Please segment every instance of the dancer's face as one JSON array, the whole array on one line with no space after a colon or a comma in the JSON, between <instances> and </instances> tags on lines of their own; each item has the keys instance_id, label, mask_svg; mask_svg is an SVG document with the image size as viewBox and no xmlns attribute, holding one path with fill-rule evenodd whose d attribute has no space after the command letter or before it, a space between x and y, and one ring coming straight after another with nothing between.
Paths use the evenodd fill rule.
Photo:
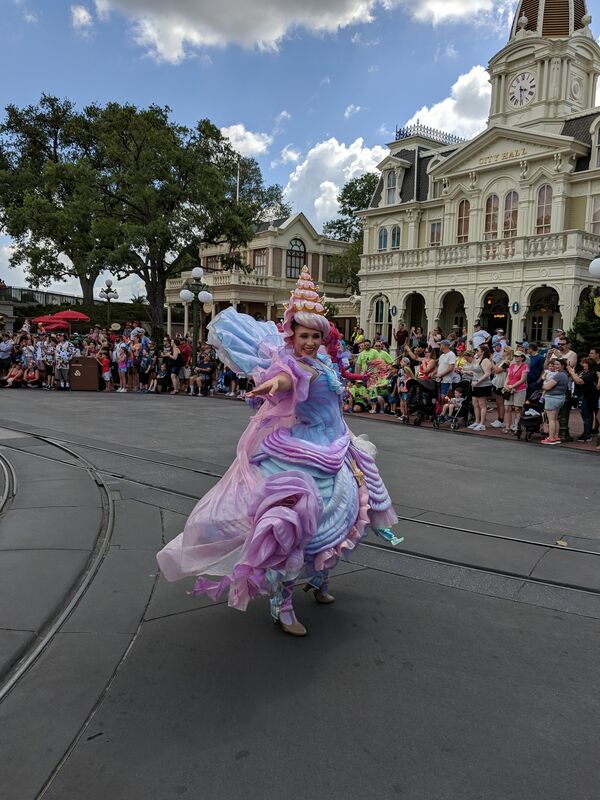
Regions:
<instances>
[{"instance_id":1,"label":"dancer's face","mask_svg":"<svg viewBox=\"0 0 600 800\"><path fill-rule=\"evenodd\" d=\"M315 358L322 343L322 332L299 325L294 330L293 344L295 355L299 357L310 357Z\"/></svg>"}]
</instances>

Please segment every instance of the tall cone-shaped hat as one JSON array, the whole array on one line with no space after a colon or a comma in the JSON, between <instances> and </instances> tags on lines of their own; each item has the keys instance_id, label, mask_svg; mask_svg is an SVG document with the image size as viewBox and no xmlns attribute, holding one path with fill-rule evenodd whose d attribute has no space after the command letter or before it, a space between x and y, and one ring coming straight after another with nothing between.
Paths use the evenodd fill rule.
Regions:
<instances>
[{"instance_id":1,"label":"tall cone-shaped hat","mask_svg":"<svg viewBox=\"0 0 600 800\"><path fill-rule=\"evenodd\" d=\"M286 338L293 336L293 324L294 320L305 326L321 330L324 337L328 334L330 327L326 317L326 312L322 300L319 296L318 291L319 287L315 284L306 264L302 270L295 288L291 294L290 299L285 311L283 329Z\"/></svg>"},{"instance_id":2,"label":"tall cone-shaped hat","mask_svg":"<svg viewBox=\"0 0 600 800\"><path fill-rule=\"evenodd\" d=\"M310 274L308 267L304 265L296 286L291 295L288 307L293 313L305 311L325 316L325 310L318 293L318 286L316 286Z\"/></svg>"}]
</instances>

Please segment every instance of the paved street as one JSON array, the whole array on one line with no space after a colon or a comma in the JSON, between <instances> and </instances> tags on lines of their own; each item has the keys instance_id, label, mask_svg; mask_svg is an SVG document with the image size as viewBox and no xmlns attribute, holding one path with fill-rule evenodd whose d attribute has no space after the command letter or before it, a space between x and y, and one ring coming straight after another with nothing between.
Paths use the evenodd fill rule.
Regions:
<instances>
[{"instance_id":1,"label":"paved street","mask_svg":"<svg viewBox=\"0 0 600 800\"><path fill-rule=\"evenodd\" d=\"M303 593L297 600L298 614L311 633L304 641L285 636L270 623L265 602L255 602L245 615L186 593L190 584L168 584L156 574L155 552L181 529L196 499L209 489L228 466L250 411L242 403L181 397L3 392L0 410L0 495L6 499L0 518L0 795L10 800L221 798L329 797L428 800L596 800L600 777L597 668L600 652L600 533L597 523L597 455L588 453L380 424L368 419L351 419L355 434L367 433L379 448L378 461L398 511L405 544L396 552L367 543L339 568L332 585L337 604L322 608Z\"/></svg>"}]
</instances>

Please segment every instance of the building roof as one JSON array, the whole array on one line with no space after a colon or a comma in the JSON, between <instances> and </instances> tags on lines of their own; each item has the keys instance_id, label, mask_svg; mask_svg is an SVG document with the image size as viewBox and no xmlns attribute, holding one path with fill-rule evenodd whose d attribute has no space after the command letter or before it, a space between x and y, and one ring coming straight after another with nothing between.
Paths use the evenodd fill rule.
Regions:
<instances>
[{"instance_id":1,"label":"building roof","mask_svg":"<svg viewBox=\"0 0 600 800\"><path fill-rule=\"evenodd\" d=\"M591 140L590 127L599 114L598 110L592 113L578 116L566 120L561 131L561 135L572 137L578 141L591 146L592 142Z\"/></svg>"},{"instance_id":2,"label":"building roof","mask_svg":"<svg viewBox=\"0 0 600 800\"><path fill-rule=\"evenodd\" d=\"M546 38L567 38L577 31L585 28L590 23L583 20L589 15L585 0L520 0L513 23L511 33L511 40L521 34L521 29Z\"/></svg>"},{"instance_id":3,"label":"building roof","mask_svg":"<svg viewBox=\"0 0 600 800\"><path fill-rule=\"evenodd\" d=\"M262 222L257 225L255 229L255 233L261 233L266 231L272 228L280 228L288 221L289 217L288 217Z\"/></svg>"}]
</instances>

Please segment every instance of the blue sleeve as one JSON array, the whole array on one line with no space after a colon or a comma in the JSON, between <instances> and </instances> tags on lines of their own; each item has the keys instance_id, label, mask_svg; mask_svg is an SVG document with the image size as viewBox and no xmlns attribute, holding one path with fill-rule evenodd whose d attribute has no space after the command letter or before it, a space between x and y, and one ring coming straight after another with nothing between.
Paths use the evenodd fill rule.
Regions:
<instances>
[{"instance_id":1,"label":"blue sleeve","mask_svg":"<svg viewBox=\"0 0 600 800\"><path fill-rule=\"evenodd\" d=\"M208 342L215 348L218 358L235 372L250 375L256 368L266 370L271 363L274 350L283 347L283 337L273 322L260 322L248 315L239 313L232 307L228 307L217 315L208 325Z\"/></svg>"}]
</instances>

